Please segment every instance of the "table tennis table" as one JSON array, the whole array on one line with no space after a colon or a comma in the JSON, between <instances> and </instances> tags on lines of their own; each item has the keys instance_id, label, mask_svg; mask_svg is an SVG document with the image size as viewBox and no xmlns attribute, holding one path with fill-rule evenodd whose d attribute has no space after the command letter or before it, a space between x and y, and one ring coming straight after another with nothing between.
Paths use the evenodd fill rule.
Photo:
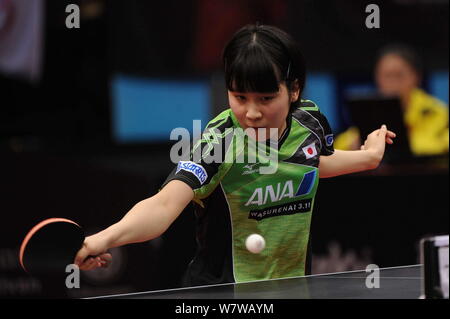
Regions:
<instances>
[{"instance_id":1,"label":"table tennis table","mask_svg":"<svg viewBox=\"0 0 450 319\"><path fill-rule=\"evenodd\" d=\"M353 299L417 299L421 297L422 283L422 265L405 266L379 269L379 276L376 276L376 272L366 272L366 270L295 277L289 278L238 283L234 283L215 285L153 291L95 297L96 298L143 299ZM367 279L370 274L379 278L379 285L372 288L367 287Z\"/></svg>"}]
</instances>

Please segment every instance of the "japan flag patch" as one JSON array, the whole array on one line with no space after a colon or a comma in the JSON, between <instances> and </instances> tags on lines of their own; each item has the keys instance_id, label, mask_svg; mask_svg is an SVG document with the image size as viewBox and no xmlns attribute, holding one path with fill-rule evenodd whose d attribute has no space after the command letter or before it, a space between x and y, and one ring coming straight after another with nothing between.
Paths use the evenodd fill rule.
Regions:
<instances>
[{"instance_id":1,"label":"japan flag patch","mask_svg":"<svg viewBox=\"0 0 450 319\"><path fill-rule=\"evenodd\" d=\"M315 143L312 143L302 148L303 151L306 157L306 159L309 159L317 155L317 151L316 148Z\"/></svg>"}]
</instances>

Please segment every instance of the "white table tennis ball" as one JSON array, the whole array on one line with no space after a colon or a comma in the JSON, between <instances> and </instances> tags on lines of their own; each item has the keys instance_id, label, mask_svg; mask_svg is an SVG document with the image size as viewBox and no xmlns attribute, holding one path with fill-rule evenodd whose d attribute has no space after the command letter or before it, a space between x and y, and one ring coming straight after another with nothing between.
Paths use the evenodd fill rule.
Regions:
<instances>
[{"instance_id":1,"label":"white table tennis ball","mask_svg":"<svg viewBox=\"0 0 450 319\"><path fill-rule=\"evenodd\" d=\"M252 253L256 254L261 252L265 247L265 241L263 237L261 235L257 234L253 234L249 236L248 236L245 242L246 248Z\"/></svg>"}]
</instances>

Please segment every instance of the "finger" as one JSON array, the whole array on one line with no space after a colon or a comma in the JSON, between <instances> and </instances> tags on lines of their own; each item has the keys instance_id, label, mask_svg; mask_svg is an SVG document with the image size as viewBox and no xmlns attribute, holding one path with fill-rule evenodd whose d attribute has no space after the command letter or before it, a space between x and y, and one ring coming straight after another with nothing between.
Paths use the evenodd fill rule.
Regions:
<instances>
[{"instance_id":1,"label":"finger","mask_svg":"<svg viewBox=\"0 0 450 319\"><path fill-rule=\"evenodd\" d=\"M104 260L105 261L111 261L112 259L112 255L109 253L104 253L100 255L99 254L100 259Z\"/></svg>"},{"instance_id":2,"label":"finger","mask_svg":"<svg viewBox=\"0 0 450 319\"><path fill-rule=\"evenodd\" d=\"M83 245L83 246L78 252L75 258L75 259L74 263L80 267L82 265L89 254L87 250L85 245Z\"/></svg>"},{"instance_id":3,"label":"finger","mask_svg":"<svg viewBox=\"0 0 450 319\"><path fill-rule=\"evenodd\" d=\"M92 266L93 258L87 258L87 259L83 261L79 267L82 270L90 270L91 266Z\"/></svg>"},{"instance_id":4,"label":"finger","mask_svg":"<svg viewBox=\"0 0 450 319\"><path fill-rule=\"evenodd\" d=\"M102 267L104 262L102 261L100 257L97 257L96 260L96 267L100 267L98 268Z\"/></svg>"},{"instance_id":5,"label":"finger","mask_svg":"<svg viewBox=\"0 0 450 319\"><path fill-rule=\"evenodd\" d=\"M109 253L103 253L97 256L100 260L105 261L113 260L112 259L112 255Z\"/></svg>"},{"instance_id":6,"label":"finger","mask_svg":"<svg viewBox=\"0 0 450 319\"><path fill-rule=\"evenodd\" d=\"M383 124L380 129L378 133L378 136L384 136L382 137L386 136L387 132L387 128L386 125Z\"/></svg>"},{"instance_id":7,"label":"finger","mask_svg":"<svg viewBox=\"0 0 450 319\"><path fill-rule=\"evenodd\" d=\"M387 132L387 136L389 136L391 138L395 138L396 136L397 135L393 132L388 130Z\"/></svg>"},{"instance_id":8,"label":"finger","mask_svg":"<svg viewBox=\"0 0 450 319\"><path fill-rule=\"evenodd\" d=\"M87 270L87 265L83 263L84 264L82 264L78 266L80 270L84 271Z\"/></svg>"},{"instance_id":9,"label":"finger","mask_svg":"<svg viewBox=\"0 0 450 319\"><path fill-rule=\"evenodd\" d=\"M111 263L111 261L107 260L102 260L100 263L100 267L104 268L108 268Z\"/></svg>"},{"instance_id":10,"label":"finger","mask_svg":"<svg viewBox=\"0 0 450 319\"><path fill-rule=\"evenodd\" d=\"M361 145L360 149L362 150L366 150L365 149L364 145Z\"/></svg>"},{"instance_id":11,"label":"finger","mask_svg":"<svg viewBox=\"0 0 450 319\"><path fill-rule=\"evenodd\" d=\"M387 137L386 139L386 143L391 144L393 144L393 140L391 138Z\"/></svg>"},{"instance_id":12,"label":"finger","mask_svg":"<svg viewBox=\"0 0 450 319\"><path fill-rule=\"evenodd\" d=\"M87 271L92 270L96 268L97 268L97 261L93 258L89 258L88 265L87 263L86 269Z\"/></svg>"},{"instance_id":13,"label":"finger","mask_svg":"<svg viewBox=\"0 0 450 319\"><path fill-rule=\"evenodd\" d=\"M104 265L109 263L109 260L101 258L102 257L98 257L97 256L96 261L99 267L100 267Z\"/></svg>"},{"instance_id":14,"label":"finger","mask_svg":"<svg viewBox=\"0 0 450 319\"><path fill-rule=\"evenodd\" d=\"M86 270L87 266L88 263L86 262L82 262L82 263L78 265L79 269L82 270Z\"/></svg>"}]
</instances>

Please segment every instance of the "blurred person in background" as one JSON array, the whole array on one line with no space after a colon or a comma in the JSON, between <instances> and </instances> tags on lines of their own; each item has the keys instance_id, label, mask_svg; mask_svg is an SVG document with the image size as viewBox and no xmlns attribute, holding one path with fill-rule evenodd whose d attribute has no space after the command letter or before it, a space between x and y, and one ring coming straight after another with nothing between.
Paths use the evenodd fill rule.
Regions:
<instances>
[{"instance_id":1,"label":"blurred person in background","mask_svg":"<svg viewBox=\"0 0 450 319\"><path fill-rule=\"evenodd\" d=\"M420 62L415 52L407 46L394 44L384 47L379 53L375 67L375 79L378 90L382 95L399 97L404 115L404 121L409 133L408 139L412 153L416 156L430 156L448 153L449 147L448 107L445 103L430 95L420 88L422 76ZM336 149L350 150L360 148L360 134L357 127L351 127L336 137L335 144Z\"/></svg>"}]
</instances>

